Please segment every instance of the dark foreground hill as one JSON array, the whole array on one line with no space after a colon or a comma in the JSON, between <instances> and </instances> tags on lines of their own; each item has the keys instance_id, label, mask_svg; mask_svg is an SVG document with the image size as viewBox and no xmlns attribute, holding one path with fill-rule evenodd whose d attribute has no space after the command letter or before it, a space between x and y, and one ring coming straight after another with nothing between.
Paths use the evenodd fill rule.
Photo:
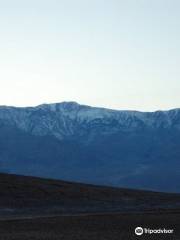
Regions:
<instances>
[{"instance_id":1,"label":"dark foreground hill","mask_svg":"<svg viewBox=\"0 0 180 240\"><path fill-rule=\"evenodd\" d=\"M107 187L90 185L53 180L5 174L0 174L0 209L1 217L6 216L29 215L59 214L93 213L106 212L130 212L153 211L176 209L180 208L180 194L172 194L153 192L134 190L113 188Z\"/></svg>"},{"instance_id":2,"label":"dark foreground hill","mask_svg":"<svg viewBox=\"0 0 180 240\"><path fill-rule=\"evenodd\" d=\"M154 192L131 190L89 185L62 181L4 174L0 174L0 240L96 240L130 240L139 239L134 233L134 229L138 226L145 228L158 229L160 228L173 229L174 233L170 235L143 235L140 239L160 239L180 240L180 195Z\"/></svg>"}]
</instances>

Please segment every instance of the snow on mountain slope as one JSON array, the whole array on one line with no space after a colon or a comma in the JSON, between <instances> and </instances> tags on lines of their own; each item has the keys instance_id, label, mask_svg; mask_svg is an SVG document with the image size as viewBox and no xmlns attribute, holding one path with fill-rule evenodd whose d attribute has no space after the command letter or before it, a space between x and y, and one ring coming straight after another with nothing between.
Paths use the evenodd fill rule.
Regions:
<instances>
[{"instance_id":1,"label":"snow on mountain slope","mask_svg":"<svg viewBox=\"0 0 180 240\"><path fill-rule=\"evenodd\" d=\"M63 103L45 104L34 107L21 108L2 106L0 108L0 122L4 124L15 126L23 131L30 132L33 134L42 136L47 135L52 135L60 139L76 136L81 136L88 133L89 134L99 127L101 128L99 133L104 134L113 133L120 130L127 131L131 131L143 128L169 128L173 127L180 131L180 109L176 109L168 111L147 112L129 111L119 111L102 108L95 108L78 104L74 102L61 102Z\"/></svg>"}]
</instances>

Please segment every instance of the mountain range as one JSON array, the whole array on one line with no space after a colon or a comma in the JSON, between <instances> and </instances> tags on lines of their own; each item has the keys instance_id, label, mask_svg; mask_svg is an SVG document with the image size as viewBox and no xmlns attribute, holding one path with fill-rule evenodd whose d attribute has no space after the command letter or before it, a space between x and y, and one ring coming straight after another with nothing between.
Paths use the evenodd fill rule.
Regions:
<instances>
[{"instance_id":1,"label":"mountain range","mask_svg":"<svg viewBox=\"0 0 180 240\"><path fill-rule=\"evenodd\" d=\"M79 104L75 102L63 102L61 103L40 105L36 107L19 107L0 106L0 172L5 173L11 173L80 182L95 184L151 190L167 192L180 192L180 109L175 109L167 111L146 112L130 111L123 111L92 107Z\"/></svg>"}]
</instances>

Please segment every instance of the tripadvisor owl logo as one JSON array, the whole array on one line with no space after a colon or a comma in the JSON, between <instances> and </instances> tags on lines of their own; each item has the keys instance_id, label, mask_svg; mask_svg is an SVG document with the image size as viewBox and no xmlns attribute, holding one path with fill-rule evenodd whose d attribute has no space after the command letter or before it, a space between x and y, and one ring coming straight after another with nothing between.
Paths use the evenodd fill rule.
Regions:
<instances>
[{"instance_id":1,"label":"tripadvisor owl logo","mask_svg":"<svg viewBox=\"0 0 180 240\"><path fill-rule=\"evenodd\" d=\"M143 234L143 228L141 227L136 227L135 232L135 234L140 236L141 235Z\"/></svg>"},{"instance_id":2,"label":"tripadvisor owl logo","mask_svg":"<svg viewBox=\"0 0 180 240\"><path fill-rule=\"evenodd\" d=\"M143 234L172 234L174 233L174 229L158 228L160 229L152 229L148 228L136 227L135 230L135 234L139 236Z\"/></svg>"}]
</instances>

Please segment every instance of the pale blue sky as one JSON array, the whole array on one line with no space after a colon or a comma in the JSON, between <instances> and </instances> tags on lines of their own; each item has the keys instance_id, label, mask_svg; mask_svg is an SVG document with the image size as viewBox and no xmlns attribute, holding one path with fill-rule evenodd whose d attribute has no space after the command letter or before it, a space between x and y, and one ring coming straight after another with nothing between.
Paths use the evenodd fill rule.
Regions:
<instances>
[{"instance_id":1,"label":"pale blue sky","mask_svg":"<svg viewBox=\"0 0 180 240\"><path fill-rule=\"evenodd\" d=\"M84 104L120 109L156 110L180 107L180 38L180 0L30 0L0 0L0 105L30 106L45 103L67 101L75 101Z\"/></svg>"}]
</instances>

